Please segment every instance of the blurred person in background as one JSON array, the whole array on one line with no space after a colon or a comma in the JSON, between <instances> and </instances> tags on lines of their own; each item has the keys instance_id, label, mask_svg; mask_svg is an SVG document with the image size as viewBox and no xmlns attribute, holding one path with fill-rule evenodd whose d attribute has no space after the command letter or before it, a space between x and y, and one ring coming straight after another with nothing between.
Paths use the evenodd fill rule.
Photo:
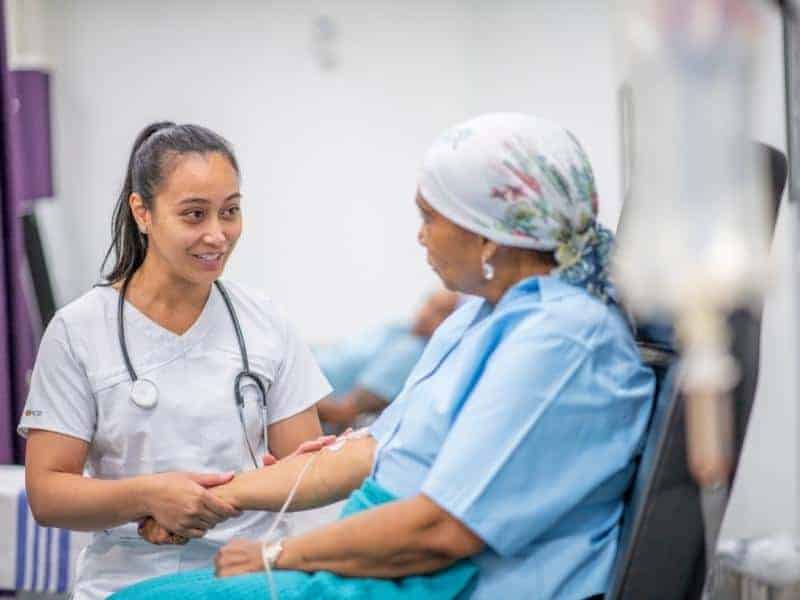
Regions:
<instances>
[{"instance_id":1,"label":"blurred person in background","mask_svg":"<svg viewBox=\"0 0 800 600\"><path fill-rule=\"evenodd\" d=\"M459 300L459 294L446 290L441 290L429 295L414 316L410 324L394 323L367 331L348 340L315 349L315 356L322 370L334 389L333 395L319 402L317 409L326 431L339 433L348 427L363 427L372 422L400 392L407 378L437 327L453 312Z\"/></svg>"}]
</instances>

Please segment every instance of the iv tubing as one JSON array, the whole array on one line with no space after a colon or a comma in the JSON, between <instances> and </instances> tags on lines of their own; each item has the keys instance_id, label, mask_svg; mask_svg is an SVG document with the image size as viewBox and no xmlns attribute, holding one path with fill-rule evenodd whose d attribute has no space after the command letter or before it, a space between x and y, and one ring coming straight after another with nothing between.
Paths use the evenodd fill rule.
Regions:
<instances>
[{"instance_id":1,"label":"iv tubing","mask_svg":"<svg viewBox=\"0 0 800 600\"><path fill-rule=\"evenodd\" d=\"M341 435L332 445L323 448L312 456L306 463L301 470L286 499L269 529L263 538L262 545L262 552L271 539L275 531L284 518L289 506L295 495L304 476L311 466L316 460L322 451L336 452L342 448L346 442L352 439L359 439L365 437L369 434L367 427ZM266 571L270 596L271 600L277 600L278 598L269 564L264 560L264 566Z\"/></svg>"}]
</instances>

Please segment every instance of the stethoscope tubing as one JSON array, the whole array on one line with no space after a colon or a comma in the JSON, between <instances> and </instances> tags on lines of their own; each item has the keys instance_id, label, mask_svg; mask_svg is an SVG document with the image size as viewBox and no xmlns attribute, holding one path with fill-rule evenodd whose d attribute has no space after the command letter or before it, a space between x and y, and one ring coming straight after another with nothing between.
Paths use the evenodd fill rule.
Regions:
<instances>
[{"instance_id":1,"label":"stethoscope tubing","mask_svg":"<svg viewBox=\"0 0 800 600\"><path fill-rule=\"evenodd\" d=\"M216 280L214 283L222 296L233 325L239 348L243 367L243 372L249 374L251 373L246 345L238 317L226 288L225 288L220 281ZM263 401L265 405L266 400L264 397Z\"/></svg>"},{"instance_id":2,"label":"stethoscope tubing","mask_svg":"<svg viewBox=\"0 0 800 600\"><path fill-rule=\"evenodd\" d=\"M120 346L124 362L130 378L132 382L138 381L138 377L130 359L126 341L124 321L124 304L128 286L132 277L128 276L124 281L120 289L118 305L117 317L118 338L120 342Z\"/></svg>"}]
</instances>

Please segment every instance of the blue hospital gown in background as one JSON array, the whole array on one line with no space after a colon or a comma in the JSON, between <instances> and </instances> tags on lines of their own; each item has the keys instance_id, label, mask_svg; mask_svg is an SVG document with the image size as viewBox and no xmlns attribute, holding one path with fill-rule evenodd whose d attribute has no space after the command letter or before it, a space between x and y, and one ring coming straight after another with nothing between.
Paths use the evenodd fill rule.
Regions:
<instances>
[{"instance_id":1,"label":"blue hospital gown in background","mask_svg":"<svg viewBox=\"0 0 800 600\"><path fill-rule=\"evenodd\" d=\"M356 387L360 387L391 402L400 392L409 374L424 350L427 340L419 336L412 334L409 325L394 323L366 331L340 343L314 348L313 351L319 365L334 389L334 394L338 396L346 394Z\"/></svg>"},{"instance_id":2,"label":"blue hospital gown in background","mask_svg":"<svg viewBox=\"0 0 800 600\"><path fill-rule=\"evenodd\" d=\"M617 549L624 495L634 473L636 456L641 452L653 400L655 382L651 370L642 364L628 325L615 307L603 304L582 290L553 277L534 277L522 281L508 291L494 308L480 298L466 303L438 328L399 396L370 428L378 443L372 475L379 484L400 498L424 493L486 541L487 548L475 558L480 577L472 598L493 600L518 597L578 599L605 593Z\"/></svg>"}]
</instances>

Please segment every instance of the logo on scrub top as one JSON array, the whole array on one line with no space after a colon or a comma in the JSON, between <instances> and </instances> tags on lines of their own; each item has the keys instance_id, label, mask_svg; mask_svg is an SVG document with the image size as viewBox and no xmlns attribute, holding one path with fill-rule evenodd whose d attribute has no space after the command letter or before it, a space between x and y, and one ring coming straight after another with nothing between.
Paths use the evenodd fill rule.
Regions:
<instances>
[{"instance_id":1,"label":"logo on scrub top","mask_svg":"<svg viewBox=\"0 0 800 600\"><path fill-rule=\"evenodd\" d=\"M40 410L32 410L28 409L30 410L25 410L24 415L24 416L29 417L38 417L42 415L42 411Z\"/></svg>"}]
</instances>

